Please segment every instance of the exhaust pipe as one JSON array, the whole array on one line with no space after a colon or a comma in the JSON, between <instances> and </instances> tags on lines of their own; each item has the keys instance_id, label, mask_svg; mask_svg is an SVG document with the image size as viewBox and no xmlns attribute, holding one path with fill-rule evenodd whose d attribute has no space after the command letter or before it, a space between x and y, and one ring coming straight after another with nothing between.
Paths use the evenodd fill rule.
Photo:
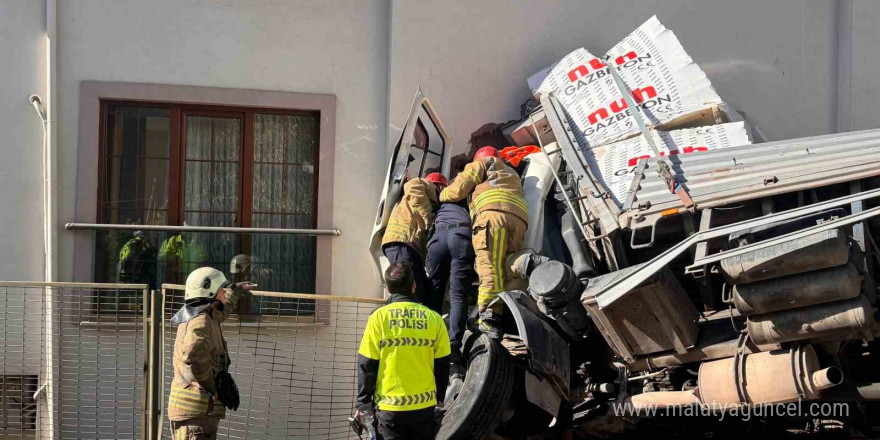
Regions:
<instances>
[{"instance_id":1,"label":"exhaust pipe","mask_svg":"<svg viewBox=\"0 0 880 440\"><path fill-rule=\"evenodd\" d=\"M703 404L734 406L748 404L767 404L793 402L799 399L810 400L818 399L823 390L836 386L843 382L843 372L837 367L820 368L815 350L810 344L795 348L750 354L705 363L700 366L698 377L698 396Z\"/></svg>"},{"instance_id":2,"label":"exhaust pipe","mask_svg":"<svg viewBox=\"0 0 880 440\"><path fill-rule=\"evenodd\" d=\"M813 373L811 378L814 388L819 391L824 390L839 385L843 382L843 375L841 370L836 367L829 367Z\"/></svg>"}]
</instances>

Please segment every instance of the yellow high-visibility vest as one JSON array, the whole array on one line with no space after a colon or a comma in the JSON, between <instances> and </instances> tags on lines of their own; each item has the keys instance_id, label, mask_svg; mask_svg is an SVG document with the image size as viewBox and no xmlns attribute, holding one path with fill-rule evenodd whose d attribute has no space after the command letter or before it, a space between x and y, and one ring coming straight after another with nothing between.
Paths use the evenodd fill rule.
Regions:
<instances>
[{"instance_id":1,"label":"yellow high-visibility vest","mask_svg":"<svg viewBox=\"0 0 880 440\"><path fill-rule=\"evenodd\" d=\"M426 307L414 302L401 301L386 305L376 310L369 318L359 352L362 356L379 361L379 366L374 401L380 411L408 411L426 408L437 405L434 372L434 360L450 355L450 343L445 325L440 315Z\"/></svg>"}]
</instances>

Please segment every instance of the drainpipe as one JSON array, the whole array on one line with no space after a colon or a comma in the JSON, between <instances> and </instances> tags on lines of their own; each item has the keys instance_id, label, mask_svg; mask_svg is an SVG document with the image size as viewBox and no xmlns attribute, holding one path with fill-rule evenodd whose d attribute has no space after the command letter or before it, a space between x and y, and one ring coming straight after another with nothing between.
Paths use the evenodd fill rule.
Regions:
<instances>
[{"instance_id":1,"label":"drainpipe","mask_svg":"<svg viewBox=\"0 0 880 440\"><path fill-rule=\"evenodd\" d=\"M57 275L56 256L57 252L56 225L55 186L57 139L56 119L57 115L57 80L56 76L57 70L57 0L46 0L47 21L47 34L46 39L47 49L46 72L47 82L46 86L47 94L46 108L47 112L47 121L46 187L47 199L46 203L47 243L48 252L46 258L46 281L51 282L56 281Z\"/></svg>"},{"instance_id":2,"label":"drainpipe","mask_svg":"<svg viewBox=\"0 0 880 440\"><path fill-rule=\"evenodd\" d=\"M56 227L55 186L57 139L56 119L57 120L57 23L57 0L46 0L46 101L42 101L39 96L31 95L30 100L42 120L44 136L43 153L43 188L45 267L44 278L46 282L55 282L57 278L56 256L57 252ZM35 394L34 398L45 397L45 419L40 422L43 428L42 438L54 439L59 437L60 430L57 422L56 411L59 407L57 402L58 378L61 371L56 371L57 366L58 338L56 334L56 311L58 299L54 287L44 288L44 336L45 362L41 386Z\"/></svg>"}]
</instances>

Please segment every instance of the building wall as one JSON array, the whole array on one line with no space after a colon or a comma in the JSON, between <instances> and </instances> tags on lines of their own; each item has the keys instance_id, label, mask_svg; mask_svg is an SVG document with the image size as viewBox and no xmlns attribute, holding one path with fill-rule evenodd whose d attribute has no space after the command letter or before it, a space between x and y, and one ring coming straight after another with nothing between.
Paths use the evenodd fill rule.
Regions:
<instances>
[{"instance_id":1,"label":"building wall","mask_svg":"<svg viewBox=\"0 0 880 440\"><path fill-rule=\"evenodd\" d=\"M836 129L837 63L837 2L821 0L745 1L734 2L719 0L695 2L687 0L591 2L576 0L557 0L549 2L519 2L515 6L504 0L473 2L461 0L444 2L392 2L389 140L399 131L398 121L405 116L414 90L420 85L436 108L454 142L457 151L464 151L471 132L486 122L502 122L519 117L519 105L530 96L525 79L580 46L599 56L654 14L677 35L685 49L706 72L720 96L741 111L763 137L770 140L829 133ZM857 32L878 36L868 15L859 15ZM858 37L854 50L875 52L868 37ZM877 6L858 1L860 9L877 10ZM870 65L858 66L867 76L874 76Z\"/></svg>"},{"instance_id":2,"label":"building wall","mask_svg":"<svg viewBox=\"0 0 880 440\"><path fill-rule=\"evenodd\" d=\"M336 143L333 195L334 225L318 225L342 229L343 235L333 240L332 294L375 296L381 294L368 255L369 223L362 220L365 208L372 216L385 168L384 154L387 99L387 28L388 6L386 0L349 1L191 0L136 1L66 0L59 3L59 78L61 119L59 129L58 217L61 224L75 218L77 145L80 82L85 80L151 83L334 94L337 98ZM70 279L74 232L60 233L60 279Z\"/></svg>"},{"instance_id":3,"label":"building wall","mask_svg":"<svg viewBox=\"0 0 880 440\"><path fill-rule=\"evenodd\" d=\"M421 86L436 107L453 139L453 151L463 151L470 132L484 123L518 118L519 106L529 95L525 78L581 45L600 54L654 13L678 36L686 49L706 71L719 93L750 120L762 138L777 139L876 126L878 32L872 18L880 14L880 5L870 1L788 0L773 2L684 1L594 2L567 0L512 5L502 0L476 2L407 2L383 0L364 2L304 2L195 0L144 2L134 1L72 0L59 2L58 229L64 222L94 220L76 217L79 83L86 80L154 83L335 94L337 98L336 145L333 225L344 232L333 244L332 293L373 296L381 294L367 253L369 226L363 214L373 215L390 144L396 139L416 88ZM0 265L1 279L41 279L42 249L40 156L41 128L25 97L31 92L45 93L44 0L30 0L2 4L0 52L8 60L0 105L0 127L6 135L4 153L17 158L0 164L0 198L6 208L0 214L6 233L0 234L5 257ZM59 280L73 279L74 232L59 230Z\"/></svg>"},{"instance_id":4,"label":"building wall","mask_svg":"<svg viewBox=\"0 0 880 440\"><path fill-rule=\"evenodd\" d=\"M42 280L44 260L42 218L42 125L27 97L34 92L46 98L45 61L46 57L45 28L45 2L41 0L11 2L0 2L0 56L3 66L0 70L0 130L2 137L0 152L6 160L0 161L0 230L0 280Z\"/></svg>"},{"instance_id":5,"label":"building wall","mask_svg":"<svg viewBox=\"0 0 880 440\"><path fill-rule=\"evenodd\" d=\"M880 73L880 30L877 25L877 20L880 20L880 3L861 0L844 3L841 29L843 36L843 44L850 44L848 55L851 59L851 68L847 73L850 87L846 87L846 79L841 93L846 93L841 100L845 105L844 110L848 117L842 121L841 130L859 130L880 127Z\"/></svg>"},{"instance_id":6,"label":"building wall","mask_svg":"<svg viewBox=\"0 0 880 440\"><path fill-rule=\"evenodd\" d=\"M600 55L654 13L678 36L687 51L701 65L722 97L744 113L763 138L777 139L877 127L880 56L880 3L864 0L691 1L659 0L509 2L501 0L428 2L380 0L347 1L197 0L64 0L58 2L58 194L59 280L73 281L74 233L60 229L66 221L92 222L95 218L77 217L80 87L81 81L113 81L332 94L337 97L333 201L334 224L344 235L332 239L332 285L329 294L379 297L381 293L368 253L368 237L391 143L396 140L417 86L423 87L454 139L453 151L463 151L470 132L484 123L518 118L519 104L529 97L526 78L581 45ZM0 80L0 133L4 133L0 149L0 279L41 280L43 273L42 227L41 126L26 99L31 92L45 96L45 2L41 0L0 1ZM139 422L127 411L110 411L115 398L135 400L137 387L123 391L80 378L61 381L61 398L69 411L84 413L83 425L93 425L98 413L111 415L100 428L101 434L119 433L117 412L134 431ZM91 329L73 321L64 330L71 348L63 353L86 368L99 351L89 348L106 342L115 362L126 362L125 374L137 378L139 336L111 328ZM289 366L303 367L312 384L327 383L329 345L347 352L331 362L350 363L355 336L328 341L317 336L285 349L298 355L275 365L268 385L283 383L296 387ZM243 374L262 379L256 359L291 342L291 335L277 331L250 345L241 329L229 333L241 345ZM8 321L2 346L40 347L23 323ZM289 401L292 429L301 429L312 416L326 421L325 409L300 415ZM79 405L93 394L111 396L83 410ZM255 387L250 399L268 399L271 389ZM20 362L9 371L36 371L37 363ZM20 308L23 294L2 303ZM352 380L343 376L341 390L347 394ZM331 412L334 422L345 414Z\"/></svg>"}]
</instances>

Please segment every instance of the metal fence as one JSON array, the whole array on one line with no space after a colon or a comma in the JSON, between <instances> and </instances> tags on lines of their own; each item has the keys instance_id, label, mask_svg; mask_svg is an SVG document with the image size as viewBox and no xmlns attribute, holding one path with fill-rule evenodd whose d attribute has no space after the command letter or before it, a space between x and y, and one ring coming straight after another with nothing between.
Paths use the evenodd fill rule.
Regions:
<instances>
[{"instance_id":1,"label":"metal fence","mask_svg":"<svg viewBox=\"0 0 880 440\"><path fill-rule=\"evenodd\" d=\"M226 419L221 422L219 433L221 437L240 439L353 439L347 420L353 410L356 395L357 349L369 314L384 301L375 299L275 292L254 292L255 301L259 302L260 315L234 315L222 325L232 361L231 372L239 387L242 403L237 412L227 411ZM165 284L162 289L164 322L163 341L163 414L173 375L171 360L177 329L169 324L171 316L183 305L183 286ZM162 432L164 438L171 438L169 424L166 419Z\"/></svg>"},{"instance_id":2,"label":"metal fence","mask_svg":"<svg viewBox=\"0 0 880 440\"><path fill-rule=\"evenodd\" d=\"M170 318L183 304L183 285L164 285L161 291L149 291L147 285L19 282L0 282L0 439L56 438L77 439L171 438L165 408L173 375L171 358L177 330L170 325ZM231 372L239 385L242 404L237 412L228 411L220 426L220 437L243 439L352 439L347 421L356 397L356 353L368 315L383 301L375 299L272 292L253 292L261 314L234 315L222 325L232 360Z\"/></svg>"},{"instance_id":3,"label":"metal fence","mask_svg":"<svg viewBox=\"0 0 880 440\"><path fill-rule=\"evenodd\" d=\"M140 438L145 420L144 405L144 380L146 372L145 303L148 294L147 285L17 282L0 282L0 438Z\"/></svg>"}]
</instances>

